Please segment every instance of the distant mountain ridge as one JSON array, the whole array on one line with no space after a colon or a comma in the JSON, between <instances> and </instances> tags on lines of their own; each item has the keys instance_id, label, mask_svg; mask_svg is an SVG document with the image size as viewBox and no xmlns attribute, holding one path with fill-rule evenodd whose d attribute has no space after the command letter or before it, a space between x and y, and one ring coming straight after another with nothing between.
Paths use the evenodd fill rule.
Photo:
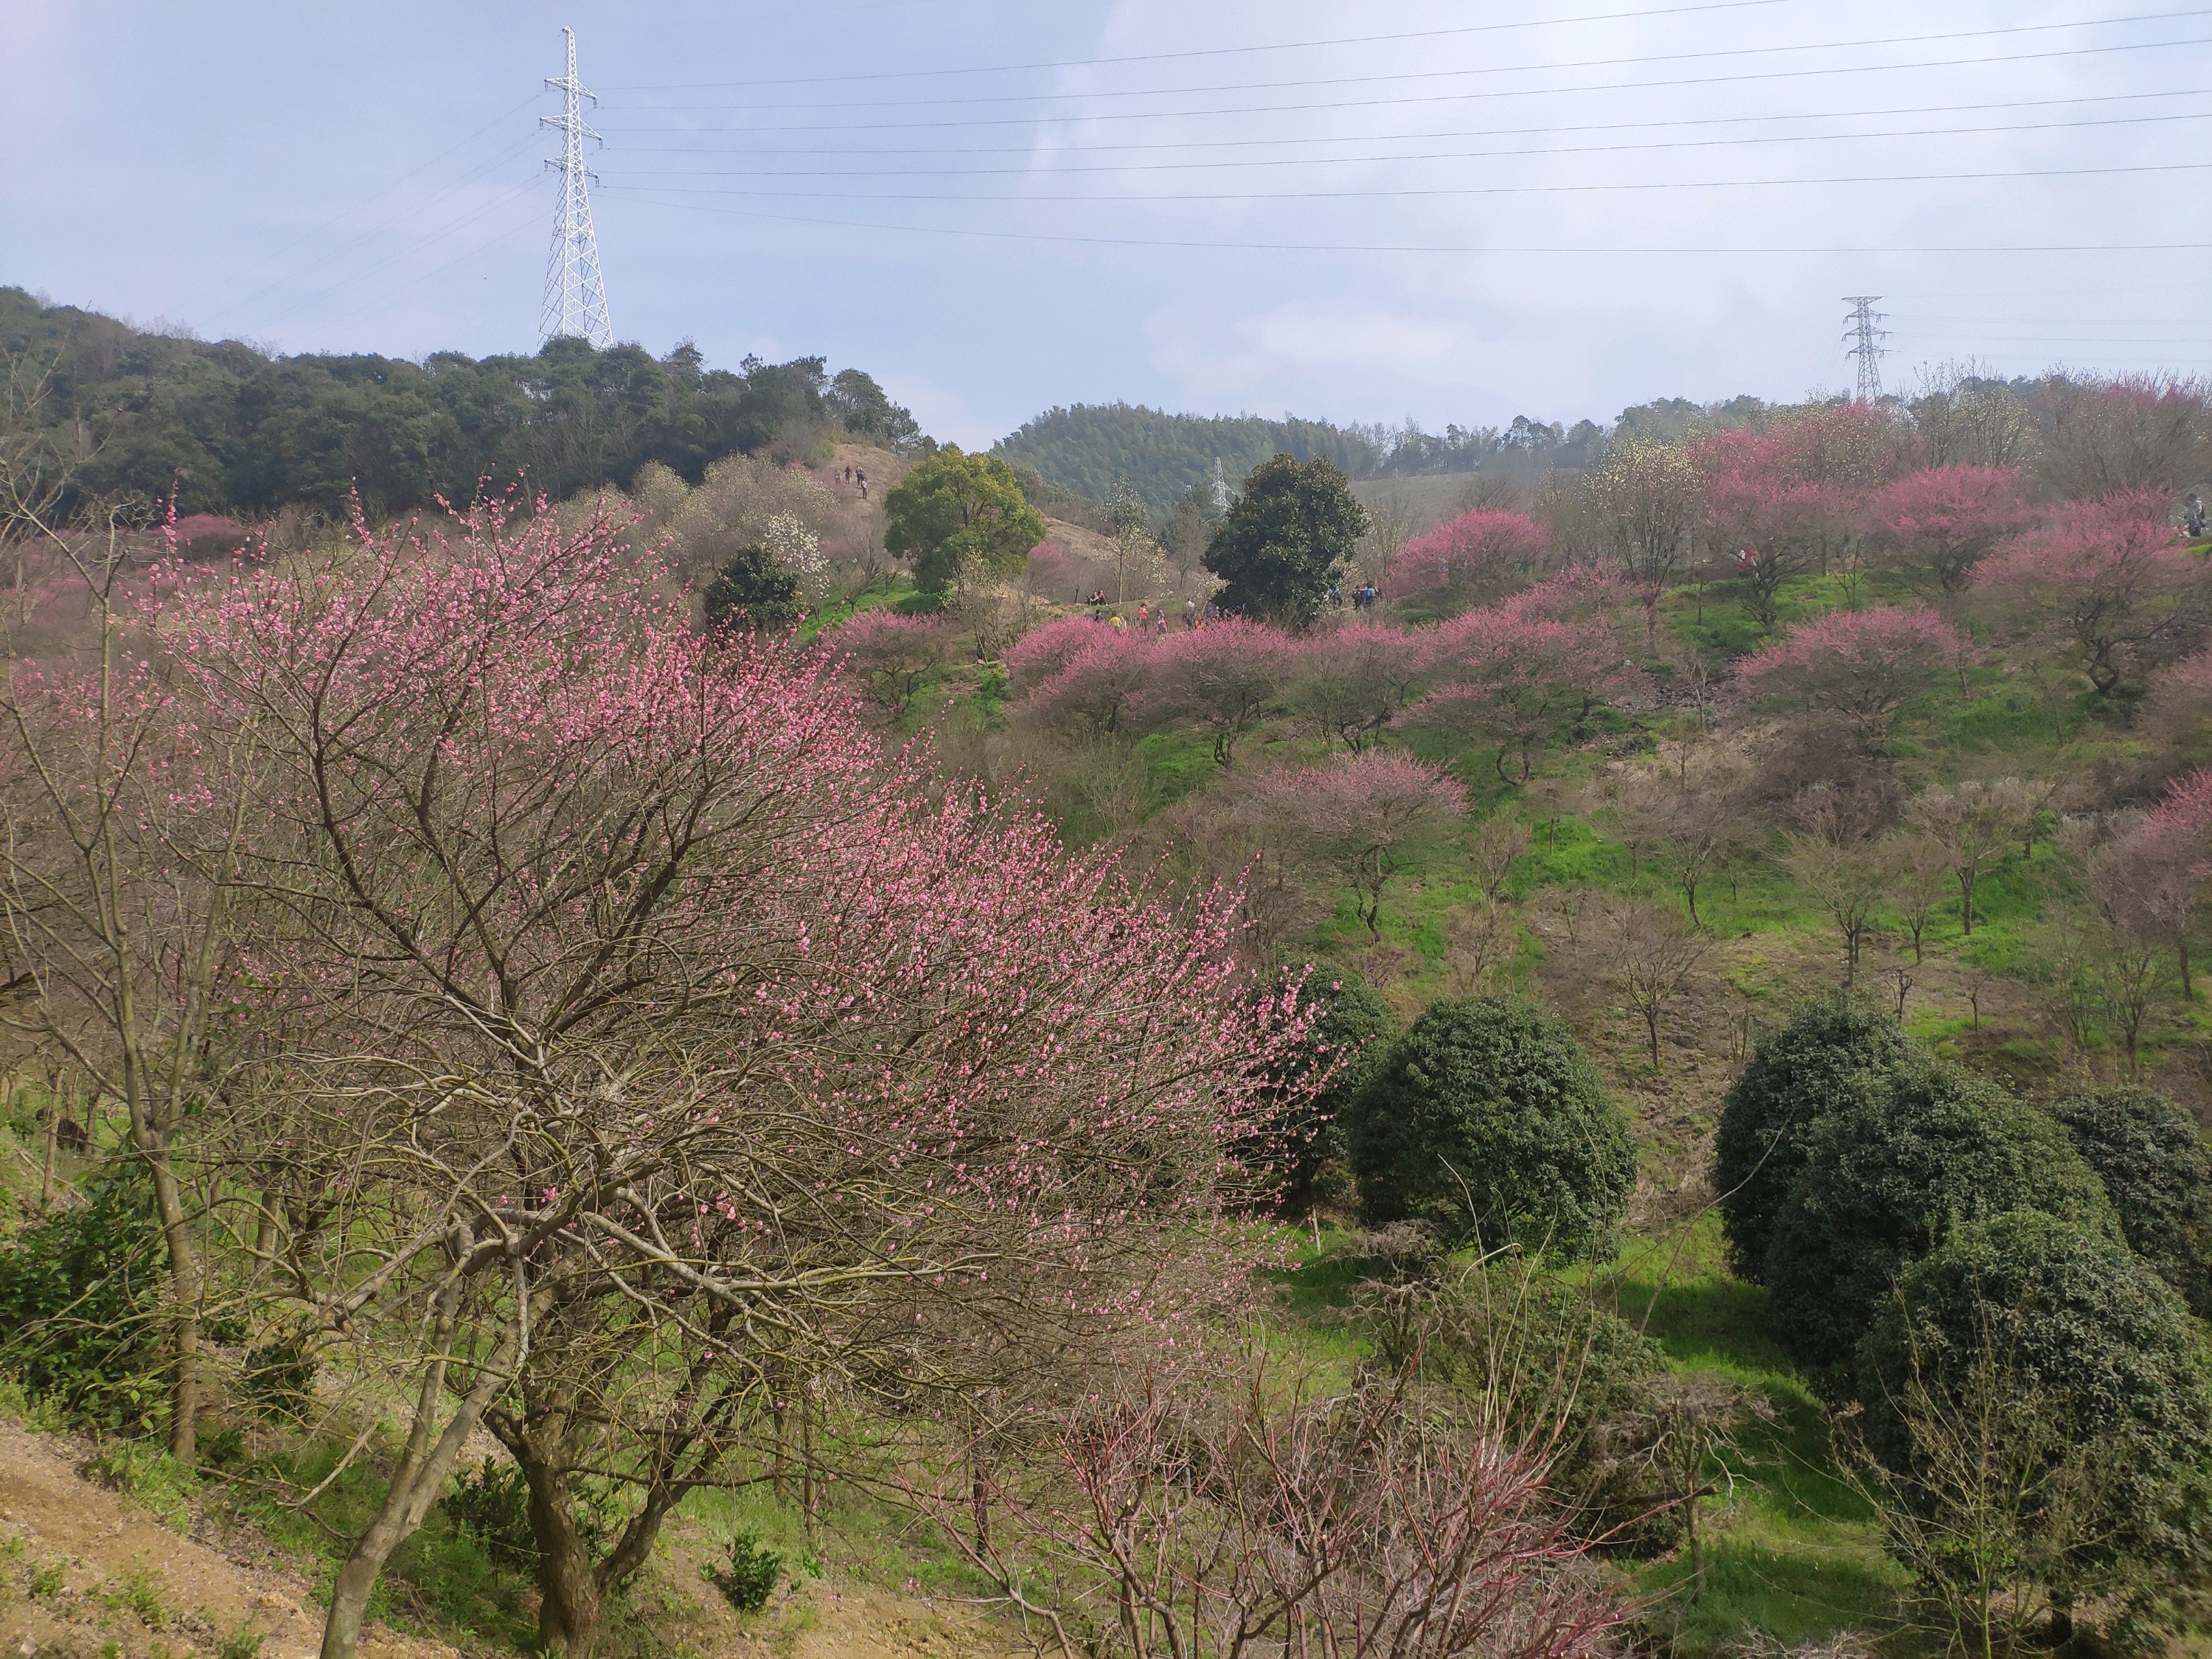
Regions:
<instances>
[{"instance_id":1,"label":"distant mountain ridge","mask_svg":"<svg viewBox=\"0 0 2212 1659\"><path fill-rule=\"evenodd\" d=\"M993 446L992 453L1059 487L1103 501L1118 480L1130 483L1155 514L1166 514L1192 489L1210 485L1217 457L1232 489L1254 466L1279 453L1304 462L1324 457L1352 478L1469 472L1497 462L1513 473L1557 467L1573 470L1595 464L1608 436L1607 428L1585 419L1568 427L1517 416L1506 428L1447 426L1440 434L1425 432L1410 420L1401 425L1343 423L1293 416L1194 416L1119 403L1054 407ZM1701 406L1677 399L1623 411L1622 430L1706 417Z\"/></svg>"}]
</instances>

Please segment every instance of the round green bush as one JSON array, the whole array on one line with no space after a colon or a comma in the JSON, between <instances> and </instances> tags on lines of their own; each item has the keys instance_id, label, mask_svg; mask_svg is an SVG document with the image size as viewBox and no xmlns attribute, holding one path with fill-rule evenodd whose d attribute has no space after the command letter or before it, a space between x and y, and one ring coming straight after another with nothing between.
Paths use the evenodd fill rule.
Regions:
<instances>
[{"instance_id":1,"label":"round green bush","mask_svg":"<svg viewBox=\"0 0 2212 1659\"><path fill-rule=\"evenodd\" d=\"M1608 1256L1636 1176L1636 1152L1627 1119L1607 1096L1592 1061L1561 1024L1518 999L1478 997L1433 1003L1393 1046L1356 1101L1348 1127L1348 1151L1358 1182L1363 1217L1371 1226L1419 1219L1451 1244L1474 1239L1492 1247L1511 1241L1567 1259Z\"/></svg>"},{"instance_id":2,"label":"round green bush","mask_svg":"<svg viewBox=\"0 0 2212 1659\"><path fill-rule=\"evenodd\" d=\"M1814 1129L1802 1165L1773 1226L1766 1266L1771 1326L1779 1342L1803 1364L1821 1368L1845 1364L1899 1272L1940 1245L1954 1224L2015 1211L2042 1211L2118 1237L2118 1227L2101 1184L2053 1120L2002 1089L1949 1064L1932 1061L1905 1066L1847 1107L1825 1116Z\"/></svg>"},{"instance_id":3,"label":"round green bush","mask_svg":"<svg viewBox=\"0 0 2212 1659\"><path fill-rule=\"evenodd\" d=\"M1304 1039L1275 1073L1275 1116L1243 1150L1247 1159L1267 1170L1278 1181L1278 1199L1285 1211L1300 1212L1326 1195L1327 1170L1345 1158L1345 1121L1352 1102L1381 1065L1393 1020L1389 1005L1357 975L1328 962L1285 965L1267 981L1261 994L1278 1000L1294 988L1301 1008L1311 1004L1317 1012Z\"/></svg>"},{"instance_id":4,"label":"round green bush","mask_svg":"<svg viewBox=\"0 0 2212 1659\"><path fill-rule=\"evenodd\" d=\"M1799 1171L1814 1126L1847 1098L1856 1099L1886 1073L1922 1053L1888 1010L1841 992L1802 1006L1785 1028L1765 1036L1726 1097L1717 1131L1711 1176L1732 1263L1738 1275L1755 1281L1762 1279L1774 1221Z\"/></svg>"},{"instance_id":5,"label":"round green bush","mask_svg":"<svg viewBox=\"0 0 2212 1659\"><path fill-rule=\"evenodd\" d=\"M2190 1116L2163 1096L2137 1086L2083 1088L2057 1099L2049 1109L2102 1181L2130 1246L2183 1297L2191 1310L2201 1316L2212 1316L2212 1151Z\"/></svg>"},{"instance_id":6,"label":"round green bush","mask_svg":"<svg viewBox=\"0 0 2212 1659\"><path fill-rule=\"evenodd\" d=\"M1960 1225L1942 1246L1908 1270L1860 1346L1858 1358L1869 1449L1893 1471L1915 1474L1944 1455L1943 1422L2011 1435L2028 1465L2051 1470L2072 1462L2075 1512L2061 1512L2066 1535L2043 1540L2046 1580L2072 1598L2145 1587L2145 1565L2185 1564L2207 1540L2207 1470L2212 1465L2212 1384L2200 1335L2179 1295L2121 1243L2051 1215L2022 1212ZM1927 1510L1948 1481L1903 1486ZM1905 1419L1917 1393L1937 1408L1917 1411L1917 1434Z\"/></svg>"}]
</instances>

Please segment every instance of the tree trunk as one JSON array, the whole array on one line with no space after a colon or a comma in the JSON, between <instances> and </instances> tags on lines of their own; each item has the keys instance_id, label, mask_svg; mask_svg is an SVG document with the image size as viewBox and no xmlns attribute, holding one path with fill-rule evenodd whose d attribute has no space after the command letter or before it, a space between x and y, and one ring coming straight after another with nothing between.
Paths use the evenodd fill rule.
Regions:
<instances>
[{"instance_id":1,"label":"tree trunk","mask_svg":"<svg viewBox=\"0 0 2212 1659\"><path fill-rule=\"evenodd\" d=\"M566 1659L592 1659L599 1632L603 1589L575 1523L574 1501L564 1471L526 1462L529 1520L538 1557L537 1578L541 1593L539 1630L541 1650L550 1656L566 1656Z\"/></svg>"},{"instance_id":2,"label":"tree trunk","mask_svg":"<svg viewBox=\"0 0 2212 1659\"><path fill-rule=\"evenodd\" d=\"M49 1100L41 1176L40 1206L42 1214L52 1208L61 1112L58 1097Z\"/></svg>"},{"instance_id":3,"label":"tree trunk","mask_svg":"<svg viewBox=\"0 0 2212 1659\"><path fill-rule=\"evenodd\" d=\"M499 1389L507 1383L517 1343L514 1330L505 1334L441 1433L432 1437L446 1386L447 1358L456 1325L461 1286L453 1283L442 1293L404 1451L377 1514L356 1540L333 1583L319 1659L354 1659L371 1593L390 1554L416 1530L441 1496L466 1440L481 1422L485 1409Z\"/></svg>"},{"instance_id":4,"label":"tree trunk","mask_svg":"<svg viewBox=\"0 0 2212 1659\"><path fill-rule=\"evenodd\" d=\"M971 1455L971 1501L978 1554L988 1558L991 1548L990 1516L988 1483L982 1454L979 1450Z\"/></svg>"},{"instance_id":5,"label":"tree trunk","mask_svg":"<svg viewBox=\"0 0 2212 1659\"><path fill-rule=\"evenodd\" d=\"M818 1491L813 1455L812 1408L811 1396L810 1392L802 1392L800 1402L801 1475L804 1534L811 1546L814 1542L817 1534Z\"/></svg>"},{"instance_id":6,"label":"tree trunk","mask_svg":"<svg viewBox=\"0 0 2212 1659\"><path fill-rule=\"evenodd\" d=\"M122 1079L133 1148L152 1178L156 1210L168 1256L167 1287L170 1343L170 1455L187 1469L196 1463L196 1422L200 1401L198 1373L200 1264L171 1155L173 1130L149 1095L147 1071L130 1036L125 1037ZM126 980L118 996L119 1024L126 1033L135 1033L136 1019Z\"/></svg>"}]
</instances>

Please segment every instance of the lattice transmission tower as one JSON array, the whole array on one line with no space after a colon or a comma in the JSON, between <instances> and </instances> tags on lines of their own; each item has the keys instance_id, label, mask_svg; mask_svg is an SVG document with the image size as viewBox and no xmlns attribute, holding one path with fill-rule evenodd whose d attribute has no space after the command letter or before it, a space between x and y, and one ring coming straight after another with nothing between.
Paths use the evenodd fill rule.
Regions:
<instances>
[{"instance_id":1,"label":"lattice transmission tower","mask_svg":"<svg viewBox=\"0 0 2212 1659\"><path fill-rule=\"evenodd\" d=\"M564 93L564 108L561 117L541 117L541 123L562 133L562 156L544 165L562 175L541 313L539 344L558 337L581 337L602 350L613 344L587 185L597 179L583 162L585 141L604 142L582 119L581 103L586 97L599 101L578 81L575 32L565 27L566 73L562 78L546 78L545 86Z\"/></svg>"},{"instance_id":2,"label":"lattice transmission tower","mask_svg":"<svg viewBox=\"0 0 2212 1659\"><path fill-rule=\"evenodd\" d=\"M1847 317L1843 339L1853 343L1848 355L1856 361L1856 401L1872 404L1882 397L1879 359L1886 351L1878 343L1890 333L1878 325L1886 316L1871 309L1880 295L1843 296L1853 308Z\"/></svg>"}]
</instances>

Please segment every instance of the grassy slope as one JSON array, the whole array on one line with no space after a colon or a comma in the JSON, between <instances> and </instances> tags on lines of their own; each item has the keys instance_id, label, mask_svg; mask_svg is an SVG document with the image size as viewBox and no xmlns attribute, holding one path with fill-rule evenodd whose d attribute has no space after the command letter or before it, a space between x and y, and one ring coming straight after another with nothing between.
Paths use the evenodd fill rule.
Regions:
<instances>
[{"instance_id":1,"label":"grassy slope","mask_svg":"<svg viewBox=\"0 0 2212 1659\"><path fill-rule=\"evenodd\" d=\"M1447 731L1410 733L1398 740L1468 783L1479 815L1517 813L1534 832L1507 884L1523 919L1521 947L1497 978L1559 1002L1638 1117L1646 1169L1628 1248L1592 1286L1662 1344L1677 1368L1719 1373L1764 1390L1778 1412L1723 1478L1728 1492L1712 1504L1709 1588L1699 1603L1688 1601L1686 1562L1670 1557L1640 1568L1636 1582L1653 1600L1653 1618L1686 1652L1718 1651L1756 1632L1794 1644L1846 1627L1879 1632L1900 1629L1902 1577L1879 1549L1866 1507L1837 1470L1822 1413L1805 1380L1764 1334L1764 1291L1728 1273L1701 1177L1720 1095L1758 1029L1779 1023L1799 997L1838 981L1842 963L1826 918L1771 860L1778 836L1701 890L1700 910L1718 945L1701 1007L1683 1012L1655 1078L1636 1031L1613 1012L1544 977L1557 933L1543 921L1545 902L1580 892L1662 891L1613 835L1607 816L1560 808L1609 756L1632 755L1691 729L1691 716L1662 714L1618 721L1583 749L1550 756L1528 790L1499 781L1491 753ZM1965 934L1955 896L1939 908L1916 964L1895 918L1862 970L1869 988L1893 995L1898 969L1908 974L1907 1026L1939 1047L2030 1088L2051 1078L2062 1057L2039 1012L2035 978L2050 959L2048 900L2055 854L2039 842L2031 865L2009 856L1977 890L1975 931ZM2143 760L2131 735L2086 696L2040 684L1998 659L1973 668L1963 692L1947 687L1909 714L1893 748L1900 777L1912 789L1966 777L2127 775ZM1370 938L1346 897L1315 933L1313 948L1366 972L1404 1015L1455 988L1449 924L1480 897L1466 866L1450 859L1405 872L1387 895L1378 938ZM1676 591L1662 611L1671 636L1719 657L1753 649L1765 636L1738 592L1721 584ZM1348 1358L1343 1330L1328 1318L1347 1289L1341 1261L1322 1257L1287 1279L1283 1304L1288 1340L1316 1359ZM1169 732L1141 740L1152 812L1210 785L1216 772L1204 741ZM2148 1038L2148 1067L2189 1093L2180 1065L2212 1032L2203 1004L2169 1006ZM1836 581L1812 576L1783 592L1782 620L1820 613L1845 600ZM969 696L973 673L957 672L910 716L916 726L939 719ZM1859 605L1905 599L1903 577L1878 574L1859 588ZM1248 740L1248 752L1321 750L1279 730ZM1091 826L1070 821L1071 840L1086 840Z\"/></svg>"},{"instance_id":2,"label":"grassy slope","mask_svg":"<svg viewBox=\"0 0 2212 1659\"><path fill-rule=\"evenodd\" d=\"M1778 1418L1751 1439L1711 1508L1710 1586L1691 1606L1679 1559L1642 1565L1635 1582L1652 1600L1652 1620L1689 1653L1728 1648L1753 1631L1793 1644L1845 1626L1877 1631L1896 1627L1899 1577L1877 1549L1864 1508L1834 1469L1820 1410L1805 1382L1763 1334L1763 1291L1728 1274L1699 1179L1717 1098L1755 1023L1775 1023L1797 996L1837 979L1838 953L1822 918L1766 859L1751 858L1708 886L1700 904L1720 948L1705 997L1672 1030L1658 1076L1619 1014L1546 976L1559 940L1544 906L1577 891L1656 890L1602 817L1571 811L1571 788L1614 755L1634 754L1687 717L1617 720L1586 748L1549 757L1530 790L1500 782L1489 755L1449 732L1422 732L1404 740L1468 782L1480 814L1518 814L1534 832L1507 884L1523 920L1520 947L1500 978L1559 1001L1638 1118L1645 1164L1629 1243L1619 1261L1589 1276L1593 1291L1659 1341L1676 1367L1720 1373L1765 1391ZM1907 1018L1916 1032L2024 1081L2048 1076L2055 1059L2026 980L2042 959L2042 874L2010 861L1977 896L1984 925L1963 937L1955 900L1941 911L1911 991ZM834 1577L956 1595L969 1588L950 1551L855 1490L830 1492L821 1540L809 1543L792 1504L758 1488L694 1496L672 1528L658 1587L630 1616L660 1626L637 1645L694 1645L696 1596L668 1597L671 1584L696 1589L698 1564L734 1530L754 1532L802 1571L819 1551ZM1899 768L1911 782L2136 763L2129 738L2081 699L2044 696L1992 664L1976 671L1967 693L1934 697L1904 728ZM394 1560L378 1610L394 1623L477 1648L521 1646L531 1634L527 1583L439 1513ZM1455 988L1449 925L1480 897L1456 858L1406 872L1388 892L1376 939L1345 902L1316 930L1313 945L1369 972L1404 1014ZM1357 1343L1334 1318L1351 1284L1343 1258L1308 1249L1308 1264L1282 1281L1281 1340L1309 1359L1334 1367L1358 1358ZM1003 726L1002 680L986 665L955 661L908 716L912 729L956 718L988 729ZM1741 651L1759 635L1737 597L1717 586L1672 595L1663 616L1675 638L1717 651ZM1151 814L1216 781L1208 744L1167 732L1139 743ZM234 1506L313 1580L332 1570L331 1535L312 1519L240 1493ZM35 1133L26 1110L0 1143L0 1201L35 1190ZM376 1495L364 1475L337 1482L320 1505L322 1523L342 1530ZM2202 1007L2172 1015L2152 1036L2154 1066L2208 1035ZM1808 580L1786 594L1785 616L1834 603L1834 585ZM1252 738L1246 753L1319 751L1320 746L1278 731ZM812 1614L794 1603L762 1630L780 1646ZM859 609L911 600L903 582L866 596ZM1871 969L1899 966L1907 957L1885 949ZM1095 832L1071 820L1071 841Z\"/></svg>"}]
</instances>

